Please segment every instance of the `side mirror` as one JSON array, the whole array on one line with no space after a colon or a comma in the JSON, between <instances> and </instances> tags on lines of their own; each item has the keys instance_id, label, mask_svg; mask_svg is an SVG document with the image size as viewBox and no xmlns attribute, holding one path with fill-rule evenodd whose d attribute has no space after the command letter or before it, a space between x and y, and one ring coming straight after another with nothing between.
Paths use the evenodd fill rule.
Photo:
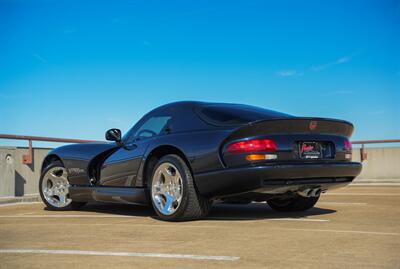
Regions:
<instances>
[{"instance_id":1,"label":"side mirror","mask_svg":"<svg viewBox=\"0 0 400 269\"><path fill-rule=\"evenodd\" d=\"M105 139L109 141L114 141L118 143L116 144L120 144L121 142L121 131L120 129L112 128L114 129L109 129L105 134Z\"/></svg>"}]
</instances>

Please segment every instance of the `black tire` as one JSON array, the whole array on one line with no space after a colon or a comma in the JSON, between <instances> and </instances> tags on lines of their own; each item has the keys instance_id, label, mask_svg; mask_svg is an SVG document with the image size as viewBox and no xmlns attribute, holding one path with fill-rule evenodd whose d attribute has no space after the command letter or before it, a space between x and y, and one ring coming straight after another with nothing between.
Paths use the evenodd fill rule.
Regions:
<instances>
[{"instance_id":1,"label":"black tire","mask_svg":"<svg viewBox=\"0 0 400 269\"><path fill-rule=\"evenodd\" d=\"M319 196L315 197L304 197L299 195L295 195L294 197L283 199L279 199L279 198L268 200L267 202L270 207L277 211L286 212L290 212L303 211L307 210L311 208L316 204L319 199Z\"/></svg>"},{"instance_id":2,"label":"black tire","mask_svg":"<svg viewBox=\"0 0 400 269\"><path fill-rule=\"evenodd\" d=\"M155 166L152 172L151 177L148 181L148 187L150 195L150 199L154 209L161 220L168 221L184 221L200 219L208 214L212 205L211 201L203 197L197 192L191 171L183 159L179 155L170 154L161 158ZM175 166L178 170L181 176L182 182L182 198L180 203L173 214L169 215L165 215L158 209L153 200L153 182L155 179L154 175L158 167L165 163L169 163Z\"/></svg>"},{"instance_id":3,"label":"black tire","mask_svg":"<svg viewBox=\"0 0 400 269\"><path fill-rule=\"evenodd\" d=\"M42 186L44 178L44 177L49 170L56 167L60 167L64 168L64 165L59 161L55 161L51 163L44 169L43 169L39 182L39 191L41 198L43 202L46 206L46 209L56 211L76 210L80 208L86 204L86 202L79 202L73 201L68 205L64 207L56 207L50 204L45 198L42 190Z\"/></svg>"}]
</instances>

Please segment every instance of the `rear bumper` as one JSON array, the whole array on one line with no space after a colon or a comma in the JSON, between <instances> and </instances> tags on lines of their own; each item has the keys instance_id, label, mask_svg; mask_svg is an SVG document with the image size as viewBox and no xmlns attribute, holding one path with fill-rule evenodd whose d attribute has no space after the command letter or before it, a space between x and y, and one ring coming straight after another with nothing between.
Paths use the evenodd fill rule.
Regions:
<instances>
[{"instance_id":1,"label":"rear bumper","mask_svg":"<svg viewBox=\"0 0 400 269\"><path fill-rule=\"evenodd\" d=\"M344 186L352 182L355 177L360 174L362 166L359 162L342 162L340 163L321 163L279 164L278 163L259 166L245 167L226 169L205 173L195 174L195 181L198 189L201 194L208 197L228 196L234 194L249 192L258 192L276 194L308 187L318 187L324 190Z\"/></svg>"}]
</instances>

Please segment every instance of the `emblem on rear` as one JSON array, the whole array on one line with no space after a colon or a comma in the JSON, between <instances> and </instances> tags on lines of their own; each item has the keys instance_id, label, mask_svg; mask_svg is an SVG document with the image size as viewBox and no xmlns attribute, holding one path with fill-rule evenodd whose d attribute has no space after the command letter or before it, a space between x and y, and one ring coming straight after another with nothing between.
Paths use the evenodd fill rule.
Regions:
<instances>
[{"instance_id":1,"label":"emblem on rear","mask_svg":"<svg viewBox=\"0 0 400 269\"><path fill-rule=\"evenodd\" d=\"M311 130L315 130L316 129L318 124L317 121L310 121L309 125L309 129Z\"/></svg>"}]
</instances>

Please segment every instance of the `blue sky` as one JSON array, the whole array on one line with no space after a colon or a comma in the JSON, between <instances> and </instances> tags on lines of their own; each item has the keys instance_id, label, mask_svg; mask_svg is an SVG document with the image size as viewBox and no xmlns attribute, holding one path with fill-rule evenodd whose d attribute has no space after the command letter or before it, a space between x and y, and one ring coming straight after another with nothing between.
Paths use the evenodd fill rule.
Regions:
<instances>
[{"instance_id":1,"label":"blue sky","mask_svg":"<svg viewBox=\"0 0 400 269\"><path fill-rule=\"evenodd\" d=\"M105 130L115 126L126 132L146 111L165 103L181 100L196 100L253 104L300 116L318 116L344 119L353 122L357 128L352 139L377 139L400 138L400 1L142 1L34 1L0 0L0 133L91 139L103 139ZM14 141L0 140L0 145L17 143Z\"/></svg>"}]
</instances>

